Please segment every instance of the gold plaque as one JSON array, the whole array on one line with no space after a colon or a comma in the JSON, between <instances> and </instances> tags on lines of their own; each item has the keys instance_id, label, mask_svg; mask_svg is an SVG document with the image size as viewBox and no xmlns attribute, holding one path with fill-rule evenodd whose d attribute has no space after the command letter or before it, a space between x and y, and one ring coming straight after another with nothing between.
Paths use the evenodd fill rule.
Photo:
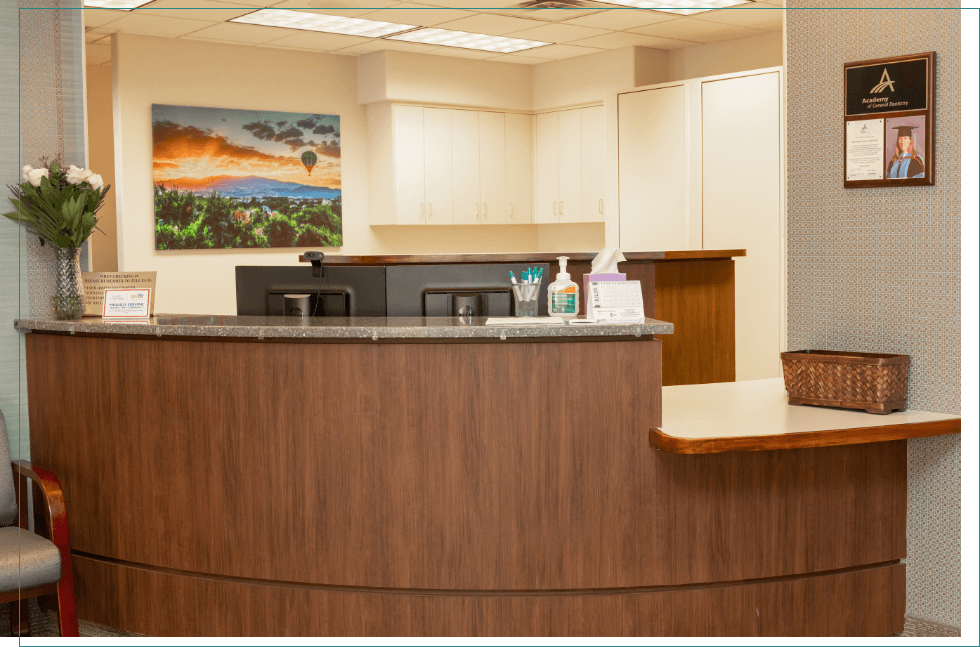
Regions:
<instances>
[{"instance_id":1,"label":"gold plaque","mask_svg":"<svg viewBox=\"0 0 980 647\"><path fill-rule=\"evenodd\" d=\"M102 316L104 294L106 289L141 289L150 288L150 297L149 312L151 316L154 311L156 271L147 272L82 272L82 279L84 287L86 308L83 316Z\"/></svg>"}]
</instances>

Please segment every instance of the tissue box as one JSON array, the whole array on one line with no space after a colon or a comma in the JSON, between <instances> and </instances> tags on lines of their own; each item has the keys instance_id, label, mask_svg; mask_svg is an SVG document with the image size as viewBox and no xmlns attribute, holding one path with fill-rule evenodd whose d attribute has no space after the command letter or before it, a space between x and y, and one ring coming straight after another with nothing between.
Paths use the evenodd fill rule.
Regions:
<instances>
[{"instance_id":1,"label":"tissue box","mask_svg":"<svg viewBox=\"0 0 980 647\"><path fill-rule=\"evenodd\" d=\"M589 289L589 283L593 281L627 281L626 273L600 273L592 274L588 273L583 275L583 298L586 304L586 317L591 319L593 315L591 301L588 297Z\"/></svg>"}]
</instances>

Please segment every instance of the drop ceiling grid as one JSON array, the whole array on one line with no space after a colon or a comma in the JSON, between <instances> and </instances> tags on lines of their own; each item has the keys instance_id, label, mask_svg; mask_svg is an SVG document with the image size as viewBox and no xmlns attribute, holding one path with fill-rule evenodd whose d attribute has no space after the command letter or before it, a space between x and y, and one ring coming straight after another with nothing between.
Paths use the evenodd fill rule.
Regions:
<instances>
[{"instance_id":1,"label":"drop ceiling grid","mask_svg":"<svg viewBox=\"0 0 980 647\"><path fill-rule=\"evenodd\" d=\"M781 30L783 9L773 0L755 3L738 8L711 11L684 17L662 12L596 7L566 10L515 10L516 0L476 0L469 2L430 0L424 3L396 2L389 0L345 0L351 8L331 9L314 7L316 0L285 0L279 2L263 0L157 0L133 11L86 9L87 43L105 45L116 32L269 47L358 55L384 49L390 49L530 64L569 58L632 45L671 50ZM554 44L509 55L471 52L457 48L423 45L405 47L410 43L226 22L265 6L383 21L549 42ZM226 20L217 20L226 13Z\"/></svg>"}]
</instances>

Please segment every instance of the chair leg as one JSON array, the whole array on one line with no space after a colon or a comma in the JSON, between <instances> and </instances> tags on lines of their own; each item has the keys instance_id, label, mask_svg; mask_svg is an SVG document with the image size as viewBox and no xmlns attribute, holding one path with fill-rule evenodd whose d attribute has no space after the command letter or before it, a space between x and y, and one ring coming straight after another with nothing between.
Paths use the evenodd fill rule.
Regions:
<instances>
[{"instance_id":1,"label":"chair leg","mask_svg":"<svg viewBox=\"0 0 980 647\"><path fill-rule=\"evenodd\" d=\"M26 636L30 635L30 628L28 604L28 599L14 600L9 603L10 623L11 636Z\"/></svg>"},{"instance_id":2,"label":"chair leg","mask_svg":"<svg viewBox=\"0 0 980 647\"><path fill-rule=\"evenodd\" d=\"M67 576L63 575L62 579L59 581L57 589L57 609L59 632L62 637L79 637L79 632L73 585L73 579L71 576L71 570L69 567Z\"/></svg>"}]
</instances>

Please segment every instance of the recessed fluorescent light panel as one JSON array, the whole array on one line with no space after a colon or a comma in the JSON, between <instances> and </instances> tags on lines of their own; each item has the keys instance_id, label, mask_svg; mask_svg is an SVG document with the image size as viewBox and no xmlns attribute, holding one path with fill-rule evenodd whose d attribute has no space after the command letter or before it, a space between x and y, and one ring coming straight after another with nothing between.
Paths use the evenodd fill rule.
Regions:
<instances>
[{"instance_id":1,"label":"recessed fluorescent light panel","mask_svg":"<svg viewBox=\"0 0 980 647\"><path fill-rule=\"evenodd\" d=\"M433 28L427 28L408 32L390 37L389 40L396 40L493 52L506 53L521 51L552 44L545 42L465 32Z\"/></svg>"},{"instance_id":2,"label":"recessed fluorescent light panel","mask_svg":"<svg viewBox=\"0 0 980 647\"><path fill-rule=\"evenodd\" d=\"M275 9L263 9L228 21L233 22L277 27L375 38L382 37L415 28L415 25L399 24L315 13Z\"/></svg>"},{"instance_id":3,"label":"recessed fluorescent light panel","mask_svg":"<svg viewBox=\"0 0 980 647\"><path fill-rule=\"evenodd\" d=\"M752 0L598 0L601 2L640 9L648 9L685 15L689 15L712 10L721 9L752 2Z\"/></svg>"},{"instance_id":4,"label":"recessed fluorescent light panel","mask_svg":"<svg viewBox=\"0 0 980 647\"><path fill-rule=\"evenodd\" d=\"M149 3L152 0L84 0L84 6L87 7L109 9L130 10Z\"/></svg>"}]
</instances>

